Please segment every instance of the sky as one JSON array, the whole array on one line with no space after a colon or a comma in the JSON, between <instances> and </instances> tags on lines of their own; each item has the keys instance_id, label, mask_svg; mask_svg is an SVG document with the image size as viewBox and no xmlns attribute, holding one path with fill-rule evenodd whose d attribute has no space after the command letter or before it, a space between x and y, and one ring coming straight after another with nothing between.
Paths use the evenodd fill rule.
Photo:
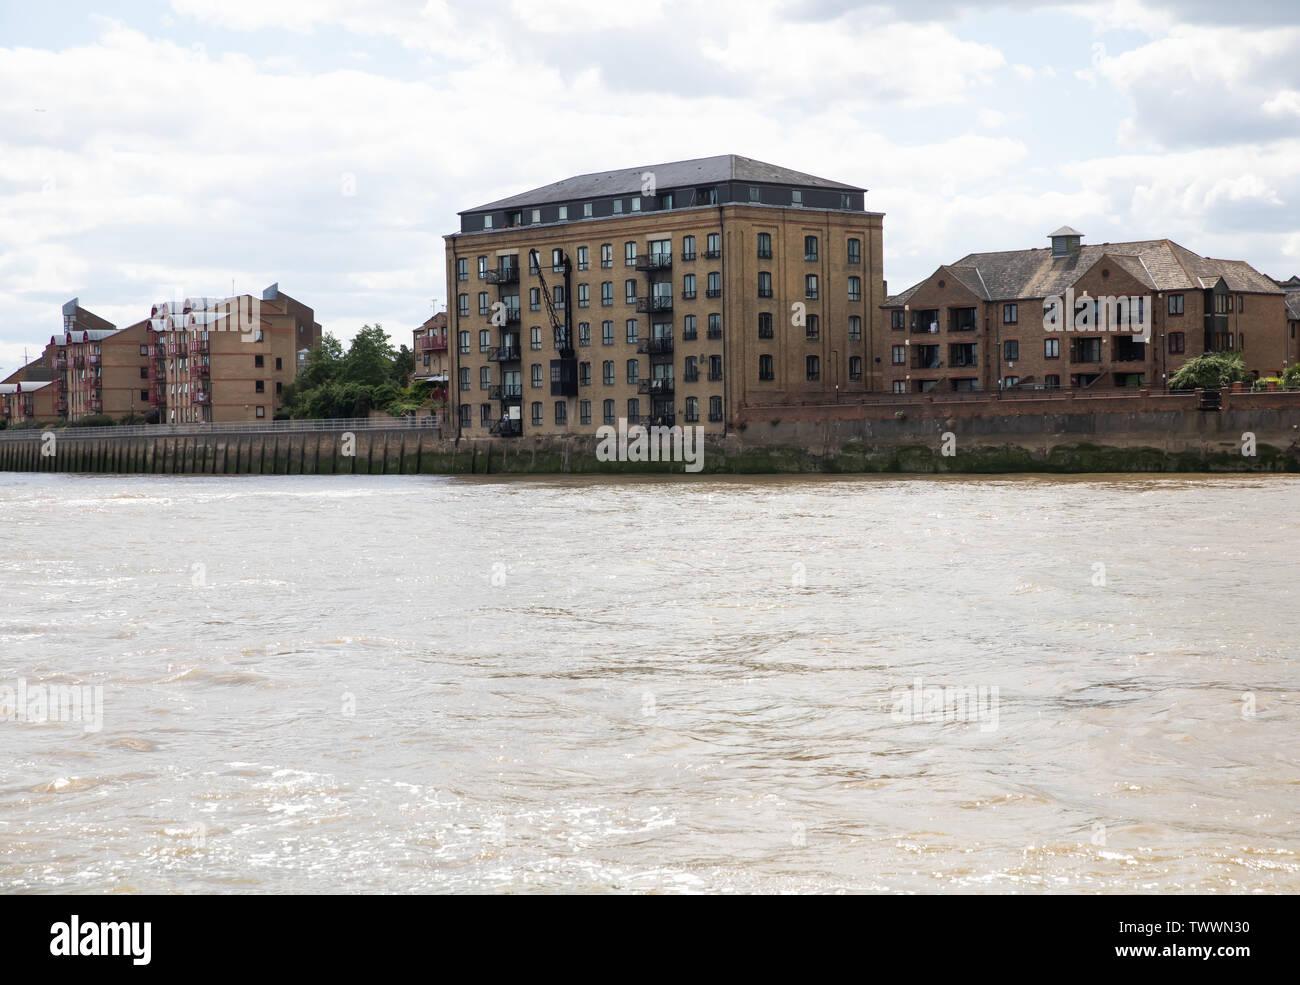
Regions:
<instances>
[{"instance_id":1,"label":"sky","mask_svg":"<svg viewBox=\"0 0 1300 985\"><path fill-rule=\"evenodd\" d=\"M145 0L121 4L0 0L0 376L34 357L61 325L60 306L70 298L122 327L144 317L154 300L258 292L271 283L314 308L324 329L347 341L365 324L381 323L398 344L446 302L442 236L457 229L459 211L572 175L732 152L867 188L867 208L884 213L885 278L894 293L969 252L1045 247L1049 231L1069 223L1091 243L1168 237L1203 255L1246 260L1276 278L1300 271L1300 3L1134 0L1089 4L1014 0L996 5L934 0L864 5L836 0L715 0L403 2L399 0Z\"/></svg>"}]
</instances>

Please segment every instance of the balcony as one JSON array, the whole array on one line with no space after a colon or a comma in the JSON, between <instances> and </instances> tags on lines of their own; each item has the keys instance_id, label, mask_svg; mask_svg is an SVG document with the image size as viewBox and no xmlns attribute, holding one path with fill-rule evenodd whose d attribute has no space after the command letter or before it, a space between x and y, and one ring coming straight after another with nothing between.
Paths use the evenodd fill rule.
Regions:
<instances>
[{"instance_id":1,"label":"balcony","mask_svg":"<svg viewBox=\"0 0 1300 985\"><path fill-rule=\"evenodd\" d=\"M721 412L710 411L708 415L708 421L717 423L722 421L723 417Z\"/></svg>"},{"instance_id":2,"label":"balcony","mask_svg":"<svg viewBox=\"0 0 1300 985\"><path fill-rule=\"evenodd\" d=\"M719 259L721 254L719 249L714 249L712 250L706 250L704 255L705 259Z\"/></svg>"},{"instance_id":3,"label":"balcony","mask_svg":"<svg viewBox=\"0 0 1300 985\"><path fill-rule=\"evenodd\" d=\"M707 298L715 299L722 297L722 292L721 288L707 288L705 294Z\"/></svg>"},{"instance_id":4,"label":"balcony","mask_svg":"<svg viewBox=\"0 0 1300 985\"><path fill-rule=\"evenodd\" d=\"M708 327L706 334L707 339L714 340L718 340L722 338L722 331L721 327Z\"/></svg>"},{"instance_id":5,"label":"balcony","mask_svg":"<svg viewBox=\"0 0 1300 985\"><path fill-rule=\"evenodd\" d=\"M641 313L655 313L673 310L673 297L669 295L657 295L651 297L638 299L636 303L636 312Z\"/></svg>"},{"instance_id":6,"label":"balcony","mask_svg":"<svg viewBox=\"0 0 1300 985\"><path fill-rule=\"evenodd\" d=\"M695 300L697 296L697 292L694 290L683 290L681 297L684 300Z\"/></svg>"},{"instance_id":7,"label":"balcony","mask_svg":"<svg viewBox=\"0 0 1300 985\"><path fill-rule=\"evenodd\" d=\"M88 356L88 366L95 367L102 365L102 355L93 353Z\"/></svg>"},{"instance_id":8,"label":"balcony","mask_svg":"<svg viewBox=\"0 0 1300 985\"><path fill-rule=\"evenodd\" d=\"M512 308L506 308L504 312L504 324L508 325L521 323L521 309L517 307Z\"/></svg>"},{"instance_id":9,"label":"balcony","mask_svg":"<svg viewBox=\"0 0 1300 985\"><path fill-rule=\"evenodd\" d=\"M652 379L641 380L638 385L638 393L656 396L666 396L674 393L675 389L673 377L664 377Z\"/></svg>"},{"instance_id":10,"label":"balcony","mask_svg":"<svg viewBox=\"0 0 1300 985\"><path fill-rule=\"evenodd\" d=\"M938 346L917 346L912 348L910 363L910 369L937 369L943 366Z\"/></svg>"},{"instance_id":11,"label":"balcony","mask_svg":"<svg viewBox=\"0 0 1300 985\"><path fill-rule=\"evenodd\" d=\"M189 350L190 354L197 355L201 354L204 355L208 354L210 350L210 344L208 340L204 339L197 339L189 344Z\"/></svg>"},{"instance_id":12,"label":"balcony","mask_svg":"<svg viewBox=\"0 0 1300 985\"><path fill-rule=\"evenodd\" d=\"M910 334L933 334L939 331L939 309L922 309L911 312Z\"/></svg>"},{"instance_id":13,"label":"balcony","mask_svg":"<svg viewBox=\"0 0 1300 985\"><path fill-rule=\"evenodd\" d=\"M53 380L56 393L61 393L66 392L68 385L66 378L61 377Z\"/></svg>"},{"instance_id":14,"label":"balcony","mask_svg":"<svg viewBox=\"0 0 1300 985\"><path fill-rule=\"evenodd\" d=\"M494 285L504 285L518 283L520 274L518 266L514 264L486 271L484 278L486 283Z\"/></svg>"},{"instance_id":15,"label":"balcony","mask_svg":"<svg viewBox=\"0 0 1300 985\"><path fill-rule=\"evenodd\" d=\"M157 390L151 390L149 393L149 403L151 407L165 406L166 402L165 394Z\"/></svg>"},{"instance_id":16,"label":"balcony","mask_svg":"<svg viewBox=\"0 0 1300 985\"><path fill-rule=\"evenodd\" d=\"M209 378L211 370L210 363L206 360L197 361L193 364L194 374L201 378Z\"/></svg>"},{"instance_id":17,"label":"balcony","mask_svg":"<svg viewBox=\"0 0 1300 985\"><path fill-rule=\"evenodd\" d=\"M699 374L698 369L693 369L689 367L683 373L684 382L689 383L694 383L699 381Z\"/></svg>"},{"instance_id":18,"label":"balcony","mask_svg":"<svg viewBox=\"0 0 1300 985\"><path fill-rule=\"evenodd\" d=\"M72 367L76 369L81 369L85 368L85 357L79 354L72 357Z\"/></svg>"},{"instance_id":19,"label":"balcony","mask_svg":"<svg viewBox=\"0 0 1300 985\"><path fill-rule=\"evenodd\" d=\"M423 336L416 340L416 353L426 352L446 351L448 343L446 335Z\"/></svg>"},{"instance_id":20,"label":"balcony","mask_svg":"<svg viewBox=\"0 0 1300 985\"><path fill-rule=\"evenodd\" d=\"M967 307L965 308L954 308L949 310L949 332L972 332L977 330L977 313L975 308Z\"/></svg>"},{"instance_id":21,"label":"balcony","mask_svg":"<svg viewBox=\"0 0 1300 985\"><path fill-rule=\"evenodd\" d=\"M55 407L56 412L62 414L67 414L69 405L66 397L63 397L56 400Z\"/></svg>"},{"instance_id":22,"label":"balcony","mask_svg":"<svg viewBox=\"0 0 1300 985\"><path fill-rule=\"evenodd\" d=\"M90 412L95 413L99 413L103 411L102 398L93 396L89 400L88 404Z\"/></svg>"},{"instance_id":23,"label":"balcony","mask_svg":"<svg viewBox=\"0 0 1300 985\"><path fill-rule=\"evenodd\" d=\"M503 346L490 349L488 353L488 360L495 362L515 362L521 360L521 349L516 346Z\"/></svg>"},{"instance_id":24,"label":"balcony","mask_svg":"<svg viewBox=\"0 0 1300 985\"><path fill-rule=\"evenodd\" d=\"M671 252L657 252L640 255L636 259L636 270L643 272L652 272L671 269L673 260Z\"/></svg>"},{"instance_id":25,"label":"balcony","mask_svg":"<svg viewBox=\"0 0 1300 985\"><path fill-rule=\"evenodd\" d=\"M492 386L489 391L489 399L503 401L516 401L522 399L522 384L503 384Z\"/></svg>"},{"instance_id":26,"label":"balcony","mask_svg":"<svg viewBox=\"0 0 1300 985\"><path fill-rule=\"evenodd\" d=\"M56 372L65 372L68 368L68 361L66 356L60 356L55 358L54 368Z\"/></svg>"},{"instance_id":27,"label":"balcony","mask_svg":"<svg viewBox=\"0 0 1300 985\"><path fill-rule=\"evenodd\" d=\"M522 435L522 421L508 418L502 418L502 419L492 422L489 429L491 435L502 437L516 437Z\"/></svg>"},{"instance_id":28,"label":"balcony","mask_svg":"<svg viewBox=\"0 0 1300 985\"><path fill-rule=\"evenodd\" d=\"M672 336L643 340L638 346L637 350L638 354L657 355L671 354L674 350L674 341Z\"/></svg>"},{"instance_id":29,"label":"balcony","mask_svg":"<svg viewBox=\"0 0 1300 985\"><path fill-rule=\"evenodd\" d=\"M649 419L651 426L672 427L675 425L675 412L668 410L661 412L656 412L651 415Z\"/></svg>"},{"instance_id":30,"label":"balcony","mask_svg":"<svg viewBox=\"0 0 1300 985\"><path fill-rule=\"evenodd\" d=\"M696 258L696 252L692 250L690 251L683 251L681 255L681 260L684 262L694 261Z\"/></svg>"},{"instance_id":31,"label":"balcony","mask_svg":"<svg viewBox=\"0 0 1300 985\"><path fill-rule=\"evenodd\" d=\"M204 390L196 390L193 395L192 402L198 404L211 404L211 395L210 391Z\"/></svg>"}]
</instances>

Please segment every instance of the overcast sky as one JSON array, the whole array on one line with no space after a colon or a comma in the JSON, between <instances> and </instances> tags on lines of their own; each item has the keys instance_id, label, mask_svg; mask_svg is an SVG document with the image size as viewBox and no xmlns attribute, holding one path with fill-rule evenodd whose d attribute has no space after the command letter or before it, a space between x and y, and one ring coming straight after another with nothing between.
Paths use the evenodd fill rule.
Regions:
<instances>
[{"instance_id":1,"label":"overcast sky","mask_svg":"<svg viewBox=\"0 0 1300 985\"><path fill-rule=\"evenodd\" d=\"M1169 237L1202 254L1247 260L1274 277L1300 272L1300 4L1156 0L1096 4L911 2L868 6L837 0L790 2L407 2L400 0L149 0L120 4L0 0L0 368L9 373L60 328L59 306L70 298L121 326L145 316L152 299L259 291L271 282L315 308L324 328L347 340L365 323L381 322L398 343L446 301L441 235L456 230L458 211L570 175L735 152L867 188L867 208L884 212L885 276L894 292L969 252L1044 246L1049 231L1068 222L1093 242Z\"/></svg>"}]
</instances>

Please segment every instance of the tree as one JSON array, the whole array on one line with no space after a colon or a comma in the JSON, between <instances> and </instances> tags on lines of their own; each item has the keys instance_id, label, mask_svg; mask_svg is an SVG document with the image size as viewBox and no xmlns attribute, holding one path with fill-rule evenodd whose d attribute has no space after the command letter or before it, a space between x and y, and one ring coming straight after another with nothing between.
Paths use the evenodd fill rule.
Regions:
<instances>
[{"instance_id":1,"label":"tree","mask_svg":"<svg viewBox=\"0 0 1300 985\"><path fill-rule=\"evenodd\" d=\"M344 381L375 387L392 380L394 372L394 364L397 354L381 325L377 324L373 326L364 326L354 338L343 362L343 370L340 378Z\"/></svg>"},{"instance_id":2,"label":"tree","mask_svg":"<svg viewBox=\"0 0 1300 985\"><path fill-rule=\"evenodd\" d=\"M1215 389L1237 382L1244 382L1249 376L1240 353L1210 353L1188 360L1169 380L1170 390L1189 390L1198 388Z\"/></svg>"}]
</instances>

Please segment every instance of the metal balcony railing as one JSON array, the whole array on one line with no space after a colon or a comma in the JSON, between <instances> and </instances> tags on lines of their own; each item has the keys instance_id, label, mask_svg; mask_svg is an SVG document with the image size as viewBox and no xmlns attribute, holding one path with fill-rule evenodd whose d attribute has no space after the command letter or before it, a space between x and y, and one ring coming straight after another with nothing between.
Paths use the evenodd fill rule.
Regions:
<instances>
[{"instance_id":1,"label":"metal balcony railing","mask_svg":"<svg viewBox=\"0 0 1300 985\"><path fill-rule=\"evenodd\" d=\"M673 310L673 297L669 295L661 295L638 299L636 303L636 309L638 313L653 313Z\"/></svg>"}]
</instances>

